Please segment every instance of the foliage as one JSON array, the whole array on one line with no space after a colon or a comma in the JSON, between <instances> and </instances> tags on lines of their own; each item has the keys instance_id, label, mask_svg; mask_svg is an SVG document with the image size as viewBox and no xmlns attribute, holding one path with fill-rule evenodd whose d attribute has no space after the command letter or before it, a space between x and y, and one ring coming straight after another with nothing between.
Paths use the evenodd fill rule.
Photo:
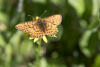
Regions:
<instances>
[{"instance_id":1,"label":"foliage","mask_svg":"<svg viewBox=\"0 0 100 67\"><path fill-rule=\"evenodd\" d=\"M57 33L58 38L53 38L47 37L49 42L47 43L49 44L42 43L42 48L41 50L42 54L40 60L40 67L100 67L100 4L99 6L100 2L99 0L0 0L0 67L34 67L36 61L35 56L37 56L35 52L38 49L35 49L37 44L34 44L32 40L31 40L25 35L21 32L20 32L15 29L15 25L22 22L32 20L32 18L33 17L37 16L44 17L49 16L55 14L61 14L63 17L61 26L59 26L59 30L58 35ZM31 17L29 15L33 16Z\"/></svg>"}]
</instances>

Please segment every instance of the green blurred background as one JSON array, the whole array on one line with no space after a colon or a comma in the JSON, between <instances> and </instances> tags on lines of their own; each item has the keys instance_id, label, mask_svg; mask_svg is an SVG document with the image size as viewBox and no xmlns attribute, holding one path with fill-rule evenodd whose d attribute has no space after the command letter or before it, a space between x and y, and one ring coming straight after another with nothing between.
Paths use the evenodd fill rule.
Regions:
<instances>
[{"instance_id":1,"label":"green blurred background","mask_svg":"<svg viewBox=\"0 0 100 67\"><path fill-rule=\"evenodd\" d=\"M22 32L20 32L15 29L15 25L22 22L32 20L32 17L40 16L41 17L46 17L55 14L60 14L63 16L62 23L59 27L59 31L57 35L57 38L53 38L47 37L49 42L47 43L49 44L42 43L43 45L41 51L42 51L42 55L40 59L40 67L100 67L100 7L100 0L0 0L0 67L36 67L35 64L36 61L35 58L37 56L35 53L36 44L34 44L32 40L31 40Z\"/></svg>"}]
</instances>

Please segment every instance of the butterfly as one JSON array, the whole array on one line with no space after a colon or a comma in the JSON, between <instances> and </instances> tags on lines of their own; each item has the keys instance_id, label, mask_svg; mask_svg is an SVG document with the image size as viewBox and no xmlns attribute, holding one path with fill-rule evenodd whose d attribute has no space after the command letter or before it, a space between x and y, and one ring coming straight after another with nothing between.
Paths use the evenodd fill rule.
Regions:
<instances>
[{"instance_id":1,"label":"butterfly","mask_svg":"<svg viewBox=\"0 0 100 67\"><path fill-rule=\"evenodd\" d=\"M61 24L62 20L62 16L59 14L55 14L57 15L53 15L45 18L41 18L37 19L38 20L24 22L16 25L16 28L21 31L24 32L29 33L29 34L31 37L40 38L46 35L50 36L55 35L58 31L58 30L57 26Z\"/></svg>"}]
</instances>

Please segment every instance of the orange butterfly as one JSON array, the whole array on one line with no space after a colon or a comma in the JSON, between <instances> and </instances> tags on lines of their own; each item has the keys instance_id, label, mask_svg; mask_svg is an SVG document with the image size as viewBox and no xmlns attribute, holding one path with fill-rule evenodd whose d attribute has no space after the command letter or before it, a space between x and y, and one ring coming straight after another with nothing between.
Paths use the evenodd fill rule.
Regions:
<instances>
[{"instance_id":1,"label":"orange butterfly","mask_svg":"<svg viewBox=\"0 0 100 67\"><path fill-rule=\"evenodd\" d=\"M55 14L57 15L53 15L45 18L40 18L34 21L30 21L18 24L17 26L16 24L16 28L19 30L30 34L31 37L39 38L44 36L45 35L51 36L56 34L58 31L57 26L61 24L62 18L63 17L59 14Z\"/></svg>"}]
</instances>

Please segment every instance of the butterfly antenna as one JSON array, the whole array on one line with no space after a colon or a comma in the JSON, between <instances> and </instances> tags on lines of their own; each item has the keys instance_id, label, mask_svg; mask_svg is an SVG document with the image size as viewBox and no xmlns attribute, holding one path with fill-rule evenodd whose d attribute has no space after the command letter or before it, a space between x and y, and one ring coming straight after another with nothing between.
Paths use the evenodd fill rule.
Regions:
<instances>
[{"instance_id":1,"label":"butterfly antenna","mask_svg":"<svg viewBox=\"0 0 100 67\"><path fill-rule=\"evenodd\" d=\"M46 12L47 14L47 10L46 10L39 16L42 17Z\"/></svg>"},{"instance_id":2,"label":"butterfly antenna","mask_svg":"<svg viewBox=\"0 0 100 67\"><path fill-rule=\"evenodd\" d=\"M31 17L31 19L35 20L35 18L33 16L29 15L26 16Z\"/></svg>"}]
</instances>

